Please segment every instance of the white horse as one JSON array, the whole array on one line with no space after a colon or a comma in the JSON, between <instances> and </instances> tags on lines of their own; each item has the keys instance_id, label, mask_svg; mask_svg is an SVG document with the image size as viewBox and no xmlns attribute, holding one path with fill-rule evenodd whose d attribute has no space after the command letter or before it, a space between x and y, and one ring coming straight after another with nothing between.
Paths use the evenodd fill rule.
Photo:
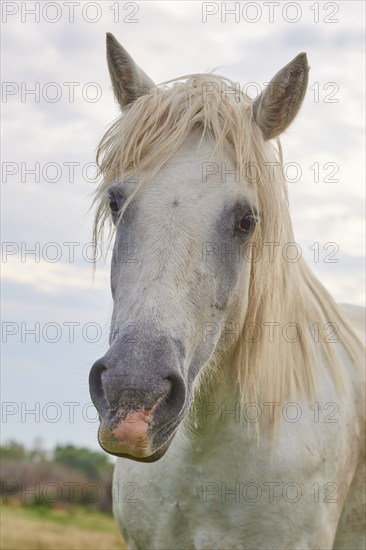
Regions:
<instances>
[{"instance_id":1,"label":"white horse","mask_svg":"<svg viewBox=\"0 0 366 550\"><path fill-rule=\"evenodd\" d=\"M356 334L363 316L360 309L349 305L343 313L299 256L290 221L278 137L295 118L305 94L308 77L307 57L303 52L282 69L254 102L231 82L215 75L192 75L156 87L111 34L107 35L107 57L111 79L123 113L103 137L98 156L104 179L97 192L96 238L109 218L115 225L115 241L111 271L111 284L114 304L109 351L93 365L90 375L91 396L100 414L99 442L106 451L117 456L113 490L115 518L130 549L364 549L362 505L364 497L364 389L362 379L362 346Z\"/></svg>"}]
</instances>

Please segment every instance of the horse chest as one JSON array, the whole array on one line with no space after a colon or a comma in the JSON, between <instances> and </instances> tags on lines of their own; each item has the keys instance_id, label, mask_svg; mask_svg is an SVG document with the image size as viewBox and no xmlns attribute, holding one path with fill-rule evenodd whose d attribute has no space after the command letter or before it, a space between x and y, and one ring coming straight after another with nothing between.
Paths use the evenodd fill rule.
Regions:
<instances>
[{"instance_id":1,"label":"horse chest","mask_svg":"<svg viewBox=\"0 0 366 550\"><path fill-rule=\"evenodd\" d=\"M115 480L120 486L119 498L115 500L115 514L123 535L130 548L143 549L238 549L258 547L263 548L309 548L314 547L331 548L345 492L352 476L353 463L345 448L344 455L335 456L336 435L340 436L339 427L335 434L321 434L291 425L283 440L283 446L279 451L279 458L270 460L267 452L258 453L251 450L253 443L243 433L239 436L237 426L220 431L216 430L217 446L214 435L210 433L211 448L205 448L204 441L198 441L194 451L177 438L167 455L157 462L148 465L119 459L115 471ZM344 486L340 486L337 472L344 470L347 463L350 474L343 478ZM316 445L317 439L328 442L325 447ZM319 530L311 527L319 523ZM131 499L131 486L135 492Z\"/></svg>"},{"instance_id":2,"label":"horse chest","mask_svg":"<svg viewBox=\"0 0 366 550\"><path fill-rule=\"evenodd\" d=\"M235 482L227 486L227 495L221 494L223 480L228 477L223 473L218 473L218 467L215 460L209 461L203 468L200 464L174 463L174 458L170 464L168 460L163 464L157 463L149 466L149 474L145 465L135 464L126 465L126 461L120 461L116 468L115 479L123 477L126 483L133 483L138 489L135 502L116 503L115 514L130 548L171 549L175 548L194 549L228 549L241 548L242 533L234 527L243 523L243 511L240 505L239 488L235 488ZM239 472L235 477L239 480Z\"/></svg>"}]
</instances>

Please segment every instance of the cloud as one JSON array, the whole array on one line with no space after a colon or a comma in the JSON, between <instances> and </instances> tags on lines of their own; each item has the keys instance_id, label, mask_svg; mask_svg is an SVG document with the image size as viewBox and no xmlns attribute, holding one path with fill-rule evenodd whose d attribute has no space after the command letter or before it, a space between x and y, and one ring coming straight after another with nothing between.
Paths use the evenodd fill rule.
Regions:
<instances>
[{"instance_id":1,"label":"cloud","mask_svg":"<svg viewBox=\"0 0 366 550\"><path fill-rule=\"evenodd\" d=\"M29 287L34 290L49 294L64 294L78 289L82 291L85 287L85 281L91 276L91 269L81 268L72 264L60 263L62 262L55 263L47 261L32 262L31 268L29 260L23 263L19 256L17 261L9 261L3 265L2 275L4 281L10 281L11 283ZM48 249L54 248L54 254L53 259L57 259L59 253L58 248L49 246ZM100 277L93 282L96 289L101 286Z\"/></svg>"}]
</instances>

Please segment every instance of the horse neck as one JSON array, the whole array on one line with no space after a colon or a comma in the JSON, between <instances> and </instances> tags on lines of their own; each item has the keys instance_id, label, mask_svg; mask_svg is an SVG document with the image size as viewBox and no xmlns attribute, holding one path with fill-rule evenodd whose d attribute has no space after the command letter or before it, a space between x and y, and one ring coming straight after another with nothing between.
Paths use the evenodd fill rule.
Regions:
<instances>
[{"instance_id":1,"label":"horse neck","mask_svg":"<svg viewBox=\"0 0 366 550\"><path fill-rule=\"evenodd\" d=\"M186 426L187 430L201 438L210 438L211 434L218 435L221 430L227 429L228 423L233 424L239 429L241 425L241 404L239 386L236 378L236 374L232 363L233 359L231 354L229 354L217 364L213 367L207 366L198 383L198 387L195 391L195 398L186 422Z\"/></svg>"}]
</instances>

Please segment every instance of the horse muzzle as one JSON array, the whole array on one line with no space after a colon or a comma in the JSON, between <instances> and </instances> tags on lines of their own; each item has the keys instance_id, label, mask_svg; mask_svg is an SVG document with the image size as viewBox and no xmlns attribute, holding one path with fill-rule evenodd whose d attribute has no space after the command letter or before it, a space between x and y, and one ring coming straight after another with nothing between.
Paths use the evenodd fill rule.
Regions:
<instances>
[{"instance_id":1,"label":"horse muzzle","mask_svg":"<svg viewBox=\"0 0 366 550\"><path fill-rule=\"evenodd\" d=\"M114 343L104 357L98 360L91 369L89 379L90 395L100 417L100 425L97 437L102 448L109 453L117 456L150 463L161 458L168 448L172 440L186 409L186 386L181 373L183 360L182 345L163 337L146 342L146 336L143 341L138 339L132 344L123 338Z\"/></svg>"}]
</instances>

